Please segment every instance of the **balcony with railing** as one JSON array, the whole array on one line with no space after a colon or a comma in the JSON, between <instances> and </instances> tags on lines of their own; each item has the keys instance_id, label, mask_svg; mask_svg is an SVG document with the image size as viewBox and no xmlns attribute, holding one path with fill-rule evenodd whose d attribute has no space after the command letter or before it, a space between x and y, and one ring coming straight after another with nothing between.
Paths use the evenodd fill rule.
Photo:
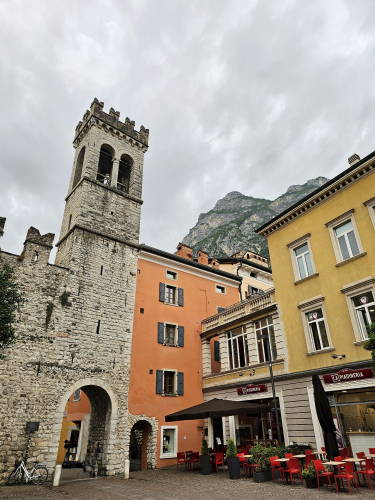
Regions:
<instances>
[{"instance_id":1,"label":"balcony with railing","mask_svg":"<svg viewBox=\"0 0 375 500\"><path fill-rule=\"evenodd\" d=\"M264 309L271 305L275 302L274 295L274 288L262 294L252 296L245 300L228 307L223 311L213 316L207 318L202 321L202 333L207 332L212 329L241 318L247 315Z\"/></svg>"}]
</instances>

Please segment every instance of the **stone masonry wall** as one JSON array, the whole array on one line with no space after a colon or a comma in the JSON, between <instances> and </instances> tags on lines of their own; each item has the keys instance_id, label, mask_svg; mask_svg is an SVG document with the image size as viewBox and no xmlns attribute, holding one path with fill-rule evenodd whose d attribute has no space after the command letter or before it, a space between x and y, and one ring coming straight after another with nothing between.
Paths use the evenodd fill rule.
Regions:
<instances>
[{"instance_id":1,"label":"stone masonry wall","mask_svg":"<svg viewBox=\"0 0 375 500\"><path fill-rule=\"evenodd\" d=\"M107 127L102 120L119 124L121 130L131 129L134 123L129 121L122 125L118 120L118 113L110 110L111 117L99 109L101 122L92 121L87 111L88 123L79 125L80 137L74 139L77 151L86 144L86 152L81 180L67 199L60 236L63 240L59 246L55 266L48 263L53 234L42 236L33 227L28 234L21 256L0 252L0 266L11 265L24 292L25 300L19 311L19 320L16 326L17 340L6 352L6 359L0 362L0 483L10 473L15 459L24 453L27 439L25 427L27 421L39 421L41 426L31 437L30 456L45 464L52 473L56 460L62 419L66 401L74 390L82 387L93 404L89 440L101 439L103 465L108 474L123 474L128 453L130 430L135 418L128 415L128 391L133 315L136 283L143 158L147 145L138 143L131 138L149 137L145 128L126 137ZM95 182L100 148L103 143L109 144L115 149L117 159L124 153L130 154L134 162L129 196ZM99 105L95 99L94 108ZM70 215L72 219L68 230Z\"/></svg>"}]
</instances>

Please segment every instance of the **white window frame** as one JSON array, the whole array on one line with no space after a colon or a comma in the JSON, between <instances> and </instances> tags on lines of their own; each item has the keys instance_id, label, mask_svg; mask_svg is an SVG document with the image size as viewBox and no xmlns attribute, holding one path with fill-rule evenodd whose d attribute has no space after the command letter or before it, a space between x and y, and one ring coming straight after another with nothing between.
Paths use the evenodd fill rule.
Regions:
<instances>
[{"instance_id":1,"label":"white window frame","mask_svg":"<svg viewBox=\"0 0 375 500\"><path fill-rule=\"evenodd\" d=\"M367 206L371 220L375 230L375 197L368 200L365 202L364 203L365 206Z\"/></svg>"},{"instance_id":2,"label":"white window frame","mask_svg":"<svg viewBox=\"0 0 375 500\"><path fill-rule=\"evenodd\" d=\"M298 305L301 313L301 317L307 348L307 354L317 354L326 352L334 350L333 346L328 322L324 304L324 296L319 296L303 302ZM307 318L307 314L317 309L321 309L325 326L328 342L328 346L323 348L319 350L316 350L313 341L312 335Z\"/></svg>"},{"instance_id":3,"label":"white window frame","mask_svg":"<svg viewBox=\"0 0 375 500\"><path fill-rule=\"evenodd\" d=\"M253 325L255 337L255 342L257 359L259 364L264 363L270 363L266 359L263 339L261 339L264 362L260 360L258 345L258 332L264 329L266 327L256 328L256 322L259 321L259 322L267 318L267 325L268 339L271 361L275 361L273 355L272 346L270 340L270 333L268 327L272 325L274 332L275 336L275 325L273 321L273 315L268 316L264 317L254 320ZM271 323L268 321L271 320ZM278 351L277 356L278 358ZM276 348L277 351L277 345ZM276 338L275 341L276 343Z\"/></svg>"},{"instance_id":4,"label":"white window frame","mask_svg":"<svg viewBox=\"0 0 375 500\"><path fill-rule=\"evenodd\" d=\"M178 426L161 426L160 445L160 458L176 458L177 456L178 442ZM163 440L164 430L175 430L174 448L173 452L165 453L163 453Z\"/></svg>"},{"instance_id":5,"label":"white window frame","mask_svg":"<svg viewBox=\"0 0 375 500\"><path fill-rule=\"evenodd\" d=\"M217 294L218 293L222 295L225 295L226 293L226 287L224 285L216 284L215 289Z\"/></svg>"},{"instance_id":6,"label":"white window frame","mask_svg":"<svg viewBox=\"0 0 375 500\"><path fill-rule=\"evenodd\" d=\"M166 284L165 283L164 303L170 305L177 305L178 303L178 287L174 285ZM174 302L169 302L171 301L167 300L167 289L170 288L174 288L175 291L174 296Z\"/></svg>"},{"instance_id":7,"label":"white window frame","mask_svg":"<svg viewBox=\"0 0 375 500\"><path fill-rule=\"evenodd\" d=\"M355 338L355 344L361 344L367 340L367 338L363 336L358 320L356 309L353 303L353 298L357 296L371 291L375 300L375 278L371 277L367 277L363 279L356 282L345 285L341 290L346 298L349 314L352 324L354 334Z\"/></svg>"},{"instance_id":8,"label":"white window frame","mask_svg":"<svg viewBox=\"0 0 375 500\"><path fill-rule=\"evenodd\" d=\"M304 280L317 275L316 269L313 257L310 241L311 234L309 233L305 235L292 242L287 245L289 248L291 257L294 276L296 282ZM300 274L296 255L295 250L301 246L307 244L308 250L310 257L312 269L312 273L308 274L304 277L301 277ZM307 265L306 270L307 272Z\"/></svg>"},{"instance_id":9,"label":"white window frame","mask_svg":"<svg viewBox=\"0 0 375 500\"><path fill-rule=\"evenodd\" d=\"M337 264L349 261L360 256L364 253L363 248L359 234L354 215L354 208L345 213L326 223L327 228L328 228L332 243L336 259ZM337 227L349 221L353 224L352 225L356 241L359 251L358 255L352 255L348 258L344 259L341 253L341 251L335 231ZM351 251L350 244L348 247Z\"/></svg>"},{"instance_id":10,"label":"white window frame","mask_svg":"<svg viewBox=\"0 0 375 500\"><path fill-rule=\"evenodd\" d=\"M175 271L168 269L166 269L166 278L170 280L177 281L178 275L179 274ZM172 277L168 276L168 273L170 273L174 275L174 277Z\"/></svg>"},{"instance_id":11,"label":"white window frame","mask_svg":"<svg viewBox=\"0 0 375 500\"><path fill-rule=\"evenodd\" d=\"M164 345L169 346L177 346L178 336L178 324L177 324L170 322L164 322ZM167 325L174 326L175 329L174 342L175 343L171 344L167 343L166 338L166 327Z\"/></svg>"},{"instance_id":12,"label":"white window frame","mask_svg":"<svg viewBox=\"0 0 375 500\"><path fill-rule=\"evenodd\" d=\"M226 332L226 338L228 357L228 369L233 370L241 369L245 368L250 365L249 350L249 338L245 324L240 326ZM234 351L233 346L235 341L237 345L237 353L239 353L238 337L243 337L244 344L246 344L247 350L244 349L245 366L239 366L235 367L234 358ZM242 333L233 337L228 336L236 329L241 327ZM232 344L232 349L230 349L229 344ZM232 352L230 355L230 351ZM238 357L239 359L239 354ZM232 363L232 368L231 366Z\"/></svg>"},{"instance_id":13,"label":"white window frame","mask_svg":"<svg viewBox=\"0 0 375 500\"><path fill-rule=\"evenodd\" d=\"M163 390L162 395L165 396L176 396L177 394L177 375L178 371L173 369L167 369L162 369L163 375L163 383L162 388ZM174 374L173 388L173 392L172 393L168 393L164 392L164 384L165 372L173 372Z\"/></svg>"}]
</instances>

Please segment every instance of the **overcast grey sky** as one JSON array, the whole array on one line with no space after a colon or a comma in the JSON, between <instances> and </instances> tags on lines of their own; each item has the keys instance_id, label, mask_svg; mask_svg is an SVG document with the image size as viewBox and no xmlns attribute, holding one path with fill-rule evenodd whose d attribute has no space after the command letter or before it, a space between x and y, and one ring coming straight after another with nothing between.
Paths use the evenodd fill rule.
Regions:
<instances>
[{"instance_id":1,"label":"overcast grey sky","mask_svg":"<svg viewBox=\"0 0 375 500\"><path fill-rule=\"evenodd\" d=\"M20 253L27 228L32 224L44 232L59 232L73 156L72 141L75 126L95 96L104 101L106 111L111 106L150 130L150 147L145 159L141 241L171 251L195 223L200 212L208 211L218 199L234 189L248 195L275 198L289 186L320 175L331 177L347 167L347 157L356 151L362 157L375 149L375 0L296 0L111 0L0 0L0 84L1 88L0 121L1 152L0 161L0 216L7 216L6 233L0 244L4 250Z\"/></svg>"}]
</instances>

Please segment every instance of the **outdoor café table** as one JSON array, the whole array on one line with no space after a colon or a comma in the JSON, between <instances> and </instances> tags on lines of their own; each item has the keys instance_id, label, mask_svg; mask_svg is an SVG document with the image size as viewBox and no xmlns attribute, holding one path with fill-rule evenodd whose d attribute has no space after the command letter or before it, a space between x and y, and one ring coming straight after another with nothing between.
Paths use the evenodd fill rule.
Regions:
<instances>
[{"instance_id":1,"label":"outdoor caf\u00e9 table","mask_svg":"<svg viewBox=\"0 0 375 500\"><path fill-rule=\"evenodd\" d=\"M296 454L298 455L293 455L293 458L306 458L306 455L304 454Z\"/></svg>"},{"instance_id":2,"label":"outdoor caf\u00e9 table","mask_svg":"<svg viewBox=\"0 0 375 500\"><path fill-rule=\"evenodd\" d=\"M283 468L286 468L287 462L289 462L290 459L288 458L281 458L273 460L275 462L279 462ZM288 479L286 475L284 475L285 479L285 482L288 483Z\"/></svg>"},{"instance_id":3,"label":"outdoor caf\u00e9 table","mask_svg":"<svg viewBox=\"0 0 375 500\"><path fill-rule=\"evenodd\" d=\"M328 465L333 467L334 469L334 474L335 476L338 472L337 468L341 465L343 465L346 463L343 461L325 461L327 462L323 462L323 466L324 466ZM338 487L339 491L343 491L343 488L341 487L341 483L339 480Z\"/></svg>"}]
</instances>

